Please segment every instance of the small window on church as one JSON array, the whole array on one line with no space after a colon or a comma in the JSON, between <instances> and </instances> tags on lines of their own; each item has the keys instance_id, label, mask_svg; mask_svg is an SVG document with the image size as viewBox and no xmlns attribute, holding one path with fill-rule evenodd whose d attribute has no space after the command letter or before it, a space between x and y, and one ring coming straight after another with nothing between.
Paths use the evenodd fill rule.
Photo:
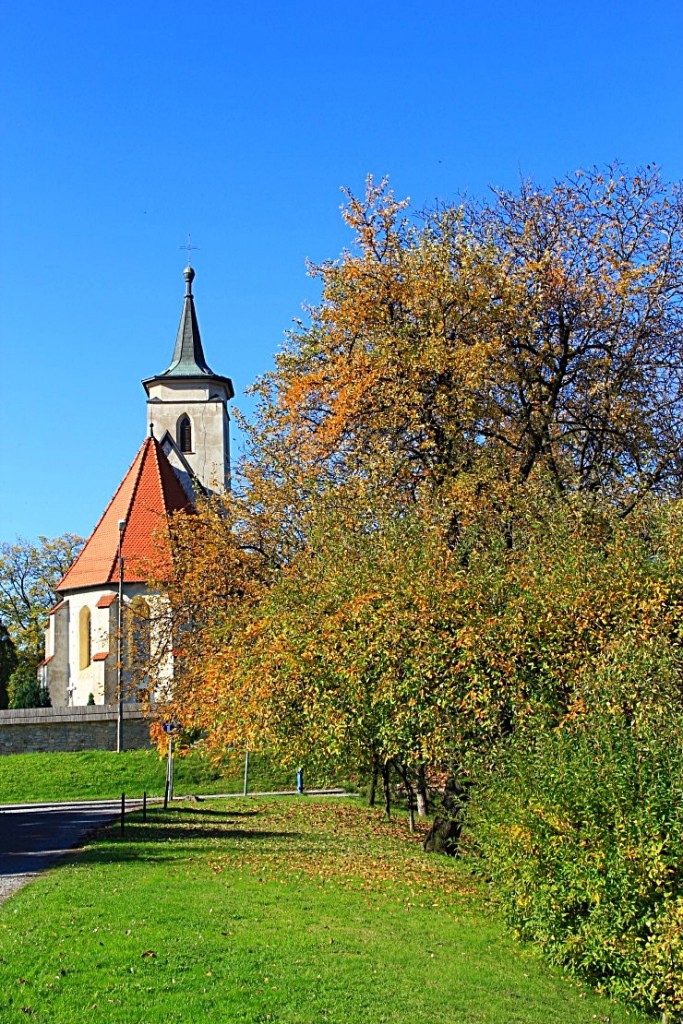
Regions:
<instances>
[{"instance_id":1,"label":"small window on church","mask_svg":"<svg viewBox=\"0 0 683 1024\"><path fill-rule=\"evenodd\" d=\"M188 416L183 416L179 423L178 430L178 439L181 452L186 453L192 452L192 429L190 420Z\"/></svg>"},{"instance_id":2,"label":"small window on church","mask_svg":"<svg viewBox=\"0 0 683 1024\"><path fill-rule=\"evenodd\" d=\"M86 669L91 663L91 615L90 611L87 607L83 607L80 612L79 617L79 666L80 670Z\"/></svg>"}]
</instances>

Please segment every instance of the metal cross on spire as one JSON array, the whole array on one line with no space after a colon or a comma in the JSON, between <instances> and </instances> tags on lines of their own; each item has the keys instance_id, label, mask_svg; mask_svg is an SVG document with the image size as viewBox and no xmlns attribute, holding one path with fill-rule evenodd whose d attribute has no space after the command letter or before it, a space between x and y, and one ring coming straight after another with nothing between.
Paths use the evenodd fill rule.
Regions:
<instances>
[{"instance_id":1,"label":"metal cross on spire","mask_svg":"<svg viewBox=\"0 0 683 1024\"><path fill-rule=\"evenodd\" d=\"M187 264L189 266L191 266L191 252L194 250L198 250L200 247L192 245L191 238L191 233L188 232L188 239L187 244L179 246L179 249L188 251Z\"/></svg>"}]
</instances>

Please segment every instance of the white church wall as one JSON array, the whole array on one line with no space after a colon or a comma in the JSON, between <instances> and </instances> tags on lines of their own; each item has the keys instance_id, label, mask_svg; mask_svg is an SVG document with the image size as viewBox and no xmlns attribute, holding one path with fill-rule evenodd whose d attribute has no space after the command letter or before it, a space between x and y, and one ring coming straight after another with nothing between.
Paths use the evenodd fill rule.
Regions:
<instances>
[{"instance_id":1,"label":"white church wall","mask_svg":"<svg viewBox=\"0 0 683 1024\"><path fill-rule=\"evenodd\" d=\"M72 593L68 597L69 613L68 647L68 704L74 706L87 705L90 693L98 705L104 703L104 669L103 660L109 653L110 642L108 624L108 610L96 606L101 597L111 592L111 588ZM90 655L86 665L82 663L83 631L83 621L82 614L86 609L90 615Z\"/></svg>"},{"instance_id":2,"label":"white church wall","mask_svg":"<svg viewBox=\"0 0 683 1024\"><path fill-rule=\"evenodd\" d=\"M41 671L41 683L48 690L52 707L65 707L67 702L68 676L69 672L68 657L69 613L68 602L62 601L50 614L45 634L46 648L46 656Z\"/></svg>"},{"instance_id":3,"label":"white church wall","mask_svg":"<svg viewBox=\"0 0 683 1024\"><path fill-rule=\"evenodd\" d=\"M117 593L112 584L106 587L73 592L65 599L69 609L67 639L68 681L67 686L67 703L71 706L87 705L91 693L97 705L116 699L112 691L112 680L116 678L116 669L118 656L117 637L118 628ZM82 664L82 613L85 608L90 612L90 656L86 664ZM142 583L124 584L124 609L137 596L147 596L147 587ZM98 602L104 601L106 606L98 607Z\"/></svg>"}]
</instances>

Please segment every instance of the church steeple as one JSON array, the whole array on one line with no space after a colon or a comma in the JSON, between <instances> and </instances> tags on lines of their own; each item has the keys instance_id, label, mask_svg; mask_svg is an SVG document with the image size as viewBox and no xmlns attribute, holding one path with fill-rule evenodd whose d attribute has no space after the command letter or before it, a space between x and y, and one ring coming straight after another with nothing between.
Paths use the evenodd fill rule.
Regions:
<instances>
[{"instance_id":1,"label":"church steeple","mask_svg":"<svg viewBox=\"0 0 683 1024\"><path fill-rule=\"evenodd\" d=\"M148 385L168 377L185 378L207 377L227 387L227 400L235 397L231 379L215 373L209 366L205 358L201 338L195 307L192 286L195 276L195 269L188 265L183 272L186 284L186 290L172 360L168 368L160 374L142 381L143 385L149 394Z\"/></svg>"},{"instance_id":2,"label":"church steeple","mask_svg":"<svg viewBox=\"0 0 683 1024\"><path fill-rule=\"evenodd\" d=\"M195 276L195 270L189 265L183 270L186 286L180 322L171 363L165 371L142 382L148 396L148 429L153 424L163 449L181 478L189 472L199 481L204 489L217 493L224 492L229 486L229 420L227 403L235 394L230 378L215 373L209 366L205 358L196 314L192 286Z\"/></svg>"},{"instance_id":3,"label":"church steeple","mask_svg":"<svg viewBox=\"0 0 683 1024\"><path fill-rule=\"evenodd\" d=\"M214 376L213 372L205 361L192 290L192 283L195 277L195 270L189 264L184 271L184 276L186 283L186 291L172 361L162 376L193 376L199 374Z\"/></svg>"}]
</instances>

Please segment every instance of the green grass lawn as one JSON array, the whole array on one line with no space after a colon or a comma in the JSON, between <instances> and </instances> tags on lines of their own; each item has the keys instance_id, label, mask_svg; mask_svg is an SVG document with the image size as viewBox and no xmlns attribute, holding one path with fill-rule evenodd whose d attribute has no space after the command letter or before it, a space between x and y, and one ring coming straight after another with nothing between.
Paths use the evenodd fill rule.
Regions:
<instances>
[{"instance_id":1,"label":"green grass lawn","mask_svg":"<svg viewBox=\"0 0 683 1024\"><path fill-rule=\"evenodd\" d=\"M122 837L116 827L8 900L0 910L0 1020L5 1024L34 1020L46 1024L238 1022L285 1024L475 1024L577 1024L643 1022L646 1018L592 994L570 978L546 968L530 949L519 949L488 909L462 863L424 855L417 840L408 837L404 821L384 823L380 814L352 800L324 802L302 797L268 801L257 799L175 806L165 814L159 808L147 824L133 818Z\"/></svg>"},{"instance_id":2,"label":"green grass lawn","mask_svg":"<svg viewBox=\"0 0 683 1024\"><path fill-rule=\"evenodd\" d=\"M14 754L0 757L0 804L67 800L74 799L117 798L124 792L131 797L140 797L145 790L150 795L163 796L167 761L154 750L134 750L121 752L89 751L72 753ZM240 754L231 763L218 769L194 750L188 756L174 758L174 791L176 795L190 795L196 793L241 793L243 789L243 762ZM250 759L249 787L252 792L295 788L295 772L278 766L262 755L252 755ZM326 784L328 780L305 774L306 785L313 788Z\"/></svg>"}]
</instances>

